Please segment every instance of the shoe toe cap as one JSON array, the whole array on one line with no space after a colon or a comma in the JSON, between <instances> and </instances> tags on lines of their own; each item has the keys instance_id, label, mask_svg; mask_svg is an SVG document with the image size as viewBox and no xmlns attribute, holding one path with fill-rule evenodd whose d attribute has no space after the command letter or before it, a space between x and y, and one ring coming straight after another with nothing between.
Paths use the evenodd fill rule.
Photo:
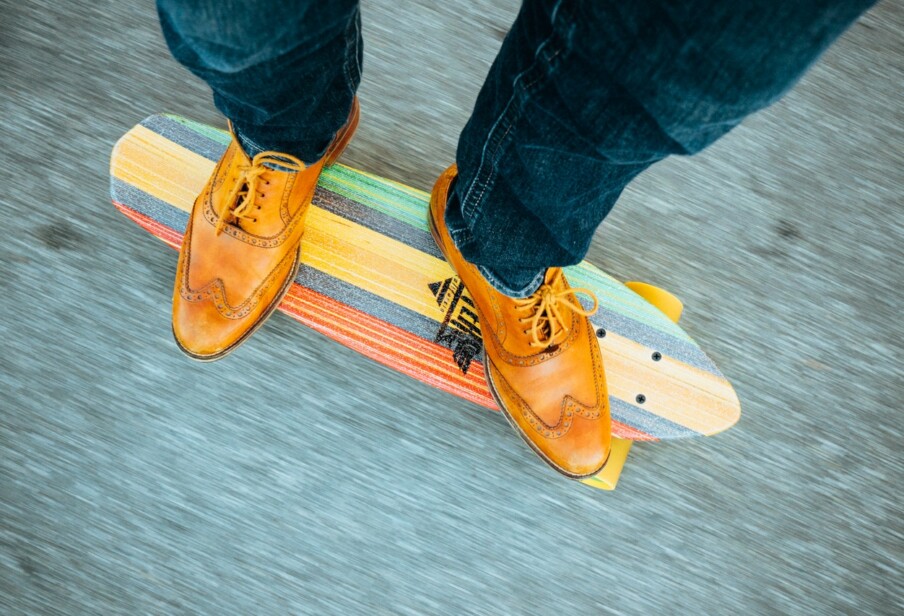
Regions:
<instances>
[{"instance_id":1,"label":"shoe toe cap","mask_svg":"<svg viewBox=\"0 0 904 616\"><path fill-rule=\"evenodd\" d=\"M181 349L187 354L196 359L215 359L223 355L233 347L241 337L243 328L240 321L224 318L211 300L202 300L188 301L178 296L174 301L172 327L175 340Z\"/></svg>"},{"instance_id":2,"label":"shoe toe cap","mask_svg":"<svg viewBox=\"0 0 904 616\"><path fill-rule=\"evenodd\" d=\"M519 394L500 371L489 362L488 380L497 402L515 429L540 457L560 473L573 478L581 478L594 475L604 467L609 455L611 443L611 426L607 399L592 407L576 404L567 398L525 394ZM557 417L556 425L550 425L549 417Z\"/></svg>"}]
</instances>

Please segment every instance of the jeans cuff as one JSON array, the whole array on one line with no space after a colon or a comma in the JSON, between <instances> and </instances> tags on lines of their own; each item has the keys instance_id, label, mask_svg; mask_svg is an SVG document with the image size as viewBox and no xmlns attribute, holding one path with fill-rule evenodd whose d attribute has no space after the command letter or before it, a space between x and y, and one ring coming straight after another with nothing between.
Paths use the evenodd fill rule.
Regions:
<instances>
[{"instance_id":1,"label":"jeans cuff","mask_svg":"<svg viewBox=\"0 0 904 616\"><path fill-rule=\"evenodd\" d=\"M546 270L535 272L524 270L517 273L508 273L501 275L478 263L476 267L489 284L499 292L509 297L521 299L529 297L541 286L545 278Z\"/></svg>"},{"instance_id":2,"label":"jeans cuff","mask_svg":"<svg viewBox=\"0 0 904 616\"><path fill-rule=\"evenodd\" d=\"M243 134L233 125L234 132L240 146L249 159L253 159L257 154L268 149L261 146L254 141L248 138Z\"/></svg>"},{"instance_id":3,"label":"jeans cuff","mask_svg":"<svg viewBox=\"0 0 904 616\"><path fill-rule=\"evenodd\" d=\"M477 267L480 273L491 286L499 292L509 297L522 299L531 296L545 280L546 268L539 270L516 268L509 270L502 270L498 268L491 269L486 266L469 261L462 244L473 241L462 217L459 198L455 191L458 181L456 177L449 188L445 222L453 243L464 258Z\"/></svg>"}]
</instances>

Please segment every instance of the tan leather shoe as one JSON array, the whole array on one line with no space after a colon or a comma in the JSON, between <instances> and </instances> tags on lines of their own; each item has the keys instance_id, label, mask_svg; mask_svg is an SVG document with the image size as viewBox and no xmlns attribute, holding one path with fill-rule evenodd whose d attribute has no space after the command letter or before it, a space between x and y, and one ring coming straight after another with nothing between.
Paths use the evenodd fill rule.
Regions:
<instances>
[{"instance_id":1,"label":"tan leather shoe","mask_svg":"<svg viewBox=\"0 0 904 616\"><path fill-rule=\"evenodd\" d=\"M596 310L585 311L574 293L583 292L597 300L589 291L570 288L560 268L550 268L540 289L527 299L514 299L500 293L485 280L476 267L465 260L455 246L445 225L445 211L449 187L458 172L454 165L440 176L433 190L430 207L430 226L437 244L469 291L477 307L485 351L486 373L490 390L510 423L540 457L562 474L574 478L590 477L602 469L608 459L611 435L609 404L603 365L596 336L587 316Z\"/></svg>"},{"instance_id":2,"label":"tan leather shoe","mask_svg":"<svg viewBox=\"0 0 904 616\"><path fill-rule=\"evenodd\" d=\"M234 137L194 205L179 254L173 299L173 332L178 346L195 360L210 361L223 357L247 339L275 310L296 276L300 263L300 248L306 214L322 169L332 164L344 150L357 126L360 108L356 98L347 122L335 137L325 156L314 164L306 165L295 157L276 152L262 152L250 160Z\"/></svg>"}]
</instances>

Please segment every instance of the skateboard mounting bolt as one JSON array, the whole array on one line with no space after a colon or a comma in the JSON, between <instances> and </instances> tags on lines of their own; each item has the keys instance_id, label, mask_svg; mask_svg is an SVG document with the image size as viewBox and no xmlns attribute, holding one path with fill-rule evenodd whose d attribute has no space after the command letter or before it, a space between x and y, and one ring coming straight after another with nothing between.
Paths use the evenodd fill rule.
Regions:
<instances>
[{"instance_id":1,"label":"skateboard mounting bolt","mask_svg":"<svg viewBox=\"0 0 904 616\"><path fill-rule=\"evenodd\" d=\"M643 404L646 400L646 396L642 394L638 394L636 397L636 402L639 404Z\"/></svg>"},{"instance_id":2,"label":"skateboard mounting bolt","mask_svg":"<svg viewBox=\"0 0 904 616\"><path fill-rule=\"evenodd\" d=\"M653 361L660 361L662 357L661 353L657 352L652 353L652 357Z\"/></svg>"},{"instance_id":3,"label":"skateboard mounting bolt","mask_svg":"<svg viewBox=\"0 0 904 616\"><path fill-rule=\"evenodd\" d=\"M606 330L603 328L597 328L596 333L597 337L602 338L606 337Z\"/></svg>"}]
</instances>

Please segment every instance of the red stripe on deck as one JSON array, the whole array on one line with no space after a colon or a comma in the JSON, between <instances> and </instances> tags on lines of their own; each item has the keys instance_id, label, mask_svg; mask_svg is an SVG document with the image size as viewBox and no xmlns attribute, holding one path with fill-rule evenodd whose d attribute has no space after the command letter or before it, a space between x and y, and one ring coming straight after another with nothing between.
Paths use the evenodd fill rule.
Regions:
<instances>
[{"instance_id":1,"label":"red stripe on deck","mask_svg":"<svg viewBox=\"0 0 904 616\"><path fill-rule=\"evenodd\" d=\"M183 234L125 205L114 200L113 204L125 215L154 236L162 240L174 249L179 249L182 242Z\"/></svg>"},{"instance_id":2,"label":"red stripe on deck","mask_svg":"<svg viewBox=\"0 0 904 616\"><path fill-rule=\"evenodd\" d=\"M612 435L620 438L641 441L659 441L660 439L639 430L635 428L617 421L613 419L611 422Z\"/></svg>"},{"instance_id":3,"label":"red stripe on deck","mask_svg":"<svg viewBox=\"0 0 904 616\"><path fill-rule=\"evenodd\" d=\"M304 324L374 360L445 391L492 409L497 408L487 388L481 364L473 363L467 374L462 374L453 360L452 351L386 322L298 284L293 285L280 308Z\"/></svg>"},{"instance_id":4,"label":"red stripe on deck","mask_svg":"<svg viewBox=\"0 0 904 616\"><path fill-rule=\"evenodd\" d=\"M384 321L294 282L279 308L294 319L336 341L384 365L457 396L497 411L498 407L487 388L483 364L472 362L467 374L462 374L454 361L452 351ZM137 224L175 249L181 246L182 234L121 203L113 201L114 205ZM658 440L648 434L629 426L613 420L612 429L614 436L635 440Z\"/></svg>"}]
</instances>

